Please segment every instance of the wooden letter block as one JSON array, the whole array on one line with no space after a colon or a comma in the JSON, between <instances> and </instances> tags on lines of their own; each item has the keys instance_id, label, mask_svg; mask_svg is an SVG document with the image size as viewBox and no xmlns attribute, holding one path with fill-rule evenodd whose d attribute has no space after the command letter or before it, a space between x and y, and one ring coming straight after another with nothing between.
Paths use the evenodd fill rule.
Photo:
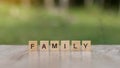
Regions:
<instances>
[{"instance_id":1,"label":"wooden letter block","mask_svg":"<svg viewBox=\"0 0 120 68\"><path fill-rule=\"evenodd\" d=\"M82 51L91 51L91 41L87 40L86 41L82 41Z\"/></svg>"},{"instance_id":2,"label":"wooden letter block","mask_svg":"<svg viewBox=\"0 0 120 68\"><path fill-rule=\"evenodd\" d=\"M59 51L59 41L50 41L50 51Z\"/></svg>"},{"instance_id":3,"label":"wooden letter block","mask_svg":"<svg viewBox=\"0 0 120 68\"><path fill-rule=\"evenodd\" d=\"M70 51L70 41L68 40L63 40L65 41L61 41L61 51Z\"/></svg>"},{"instance_id":4,"label":"wooden letter block","mask_svg":"<svg viewBox=\"0 0 120 68\"><path fill-rule=\"evenodd\" d=\"M40 51L49 51L49 41L40 41Z\"/></svg>"},{"instance_id":5,"label":"wooden letter block","mask_svg":"<svg viewBox=\"0 0 120 68\"><path fill-rule=\"evenodd\" d=\"M29 51L37 51L37 41L29 41Z\"/></svg>"},{"instance_id":6,"label":"wooden letter block","mask_svg":"<svg viewBox=\"0 0 120 68\"><path fill-rule=\"evenodd\" d=\"M72 41L71 50L72 51L80 51L80 41Z\"/></svg>"}]
</instances>

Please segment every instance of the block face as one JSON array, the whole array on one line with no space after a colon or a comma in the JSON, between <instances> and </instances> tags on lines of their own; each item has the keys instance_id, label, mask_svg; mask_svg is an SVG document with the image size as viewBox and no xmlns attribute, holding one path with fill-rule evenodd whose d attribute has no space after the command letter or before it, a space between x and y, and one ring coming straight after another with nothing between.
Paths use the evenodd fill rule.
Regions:
<instances>
[{"instance_id":1,"label":"block face","mask_svg":"<svg viewBox=\"0 0 120 68\"><path fill-rule=\"evenodd\" d=\"M40 41L40 51L49 51L49 41Z\"/></svg>"},{"instance_id":2,"label":"block face","mask_svg":"<svg viewBox=\"0 0 120 68\"><path fill-rule=\"evenodd\" d=\"M61 51L70 51L70 41L68 40L62 40L61 43Z\"/></svg>"},{"instance_id":3,"label":"block face","mask_svg":"<svg viewBox=\"0 0 120 68\"><path fill-rule=\"evenodd\" d=\"M50 41L50 51L59 51L60 47L59 49L59 41Z\"/></svg>"},{"instance_id":4,"label":"block face","mask_svg":"<svg viewBox=\"0 0 120 68\"><path fill-rule=\"evenodd\" d=\"M87 40L83 41L82 42L82 51L91 51L91 41Z\"/></svg>"},{"instance_id":5,"label":"block face","mask_svg":"<svg viewBox=\"0 0 120 68\"><path fill-rule=\"evenodd\" d=\"M37 51L37 41L29 41L29 51Z\"/></svg>"},{"instance_id":6,"label":"block face","mask_svg":"<svg viewBox=\"0 0 120 68\"><path fill-rule=\"evenodd\" d=\"M80 45L81 47L80 42L81 41L72 41L71 44L72 42L71 47L71 51L80 51Z\"/></svg>"}]
</instances>

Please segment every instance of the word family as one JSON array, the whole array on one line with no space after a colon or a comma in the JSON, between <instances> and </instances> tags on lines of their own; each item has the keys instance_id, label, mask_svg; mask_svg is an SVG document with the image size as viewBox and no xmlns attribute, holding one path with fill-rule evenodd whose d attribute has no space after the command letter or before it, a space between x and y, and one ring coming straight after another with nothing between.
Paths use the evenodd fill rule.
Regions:
<instances>
[{"instance_id":1,"label":"word family","mask_svg":"<svg viewBox=\"0 0 120 68\"><path fill-rule=\"evenodd\" d=\"M41 52L48 51L91 51L92 47L91 49L91 41L87 40L80 41L76 40L72 40L71 42L68 40L62 40L60 41L54 40L50 41L40 41L40 44L38 48L38 42L36 41L29 41L28 46L29 44L29 51L43 51Z\"/></svg>"}]
</instances>

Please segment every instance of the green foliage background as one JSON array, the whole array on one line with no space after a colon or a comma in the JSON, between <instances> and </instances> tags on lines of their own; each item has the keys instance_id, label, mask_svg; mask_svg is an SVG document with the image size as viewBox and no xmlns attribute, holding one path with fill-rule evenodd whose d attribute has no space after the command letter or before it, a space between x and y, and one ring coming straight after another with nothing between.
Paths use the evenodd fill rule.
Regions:
<instances>
[{"instance_id":1,"label":"green foliage background","mask_svg":"<svg viewBox=\"0 0 120 68\"><path fill-rule=\"evenodd\" d=\"M20 9L20 13L18 16L14 15L12 16L11 17L9 9L10 10L9 6L1 6L0 9L0 44L20 44L28 44L28 41L31 40L38 40L36 41L45 40L91 40L92 42L92 44L120 44L120 15L118 12L117 14L113 11L104 11L100 9L97 7L89 9L79 8L74 8L69 9L67 15L60 15L62 14L57 15L54 13L50 13L46 10L42 8L37 8L33 7L26 9L27 8L18 7L19 11Z\"/></svg>"}]
</instances>

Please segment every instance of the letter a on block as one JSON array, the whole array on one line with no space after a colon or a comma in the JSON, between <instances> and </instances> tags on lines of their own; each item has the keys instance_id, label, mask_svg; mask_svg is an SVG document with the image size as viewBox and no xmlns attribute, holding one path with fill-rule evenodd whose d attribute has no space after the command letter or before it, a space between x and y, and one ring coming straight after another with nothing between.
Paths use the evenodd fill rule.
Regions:
<instances>
[{"instance_id":1,"label":"letter a on block","mask_svg":"<svg viewBox=\"0 0 120 68\"><path fill-rule=\"evenodd\" d=\"M50 41L50 51L59 51L59 41Z\"/></svg>"},{"instance_id":2,"label":"letter a on block","mask_svg":"<svg viewBox=\"0 0 120 68\"><path fill-rule=\"evenodd\" d=\"M29 51L37 51L37 41L29 41Z\"/></svg>"},{"instance_id":3,"label":"letter a on block","mask_svg":"<svg viewBox=\"0 0 120 68\"><path fill-rule=\"evenodd\" d=\"M62 39L61 44L61 51L70 51L70 41L69 40L65 40L63 41Z\"/></svg>"},{"instance_id":4,"label":"letter a on block","mask_svg":"<svg viewBox=\"0 0 120 68\"><path fill-rule=\"evenodd\" d=\"M72 51L80 51L80 41L72 41L71 50Z\"/></svg>"},{"instance_id":5,"label":"letter a on block","mask_svg":"<svg viewBox=\"0 0 120 68\"><path fill-rule=\"evenodd\" d=\"M49 51L49 41L40 41L40 51L43 51L41 52L45 51Z\"/></svg>"},{"instance_id":6,"label":"letter a on block","mask_svg":"<svg viewBox=\"0 0 120 68\"><path fill-rule=\"evenodd\" d=\"M82 41L82 51L91 51L91 41L89 41L85 40L87 41Z\"/></svg>"}]
</instances>

